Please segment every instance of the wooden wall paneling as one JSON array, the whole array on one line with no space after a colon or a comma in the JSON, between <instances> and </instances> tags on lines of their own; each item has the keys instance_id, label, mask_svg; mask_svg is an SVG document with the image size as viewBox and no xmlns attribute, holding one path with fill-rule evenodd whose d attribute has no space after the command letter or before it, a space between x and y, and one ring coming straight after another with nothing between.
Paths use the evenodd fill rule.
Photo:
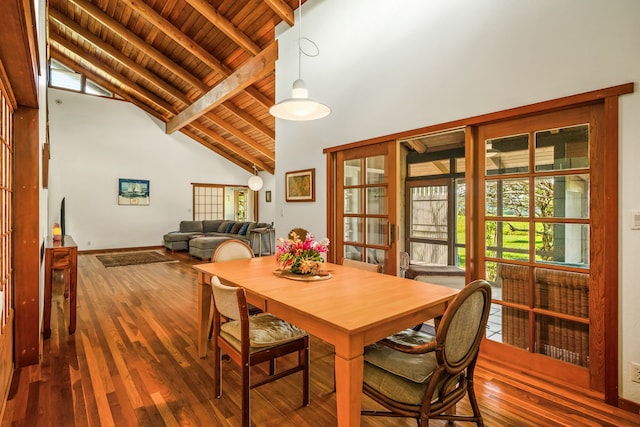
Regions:
<instances>
[{"instance_id":1,"label":"wooden wall paneling","mask_svg":"<svg viewBox=\"0 0 640 427\"><path fill-rule=\"evenodd\" d=\"M23 107L18 107L14 115L14 160L15 164L14 193L14 296L15 318L15 365L20 367L39 363L40 322L39 317L40 240L39 235L39 135L38 109Z\"/></svg>"}]
</instances>

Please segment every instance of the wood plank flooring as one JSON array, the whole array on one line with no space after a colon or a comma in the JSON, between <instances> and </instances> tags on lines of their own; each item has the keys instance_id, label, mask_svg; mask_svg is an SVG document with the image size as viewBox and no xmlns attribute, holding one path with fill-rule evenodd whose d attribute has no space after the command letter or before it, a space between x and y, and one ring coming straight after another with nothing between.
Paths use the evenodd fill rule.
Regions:
<instances>
[{"instance_id":1,"label":"wood plank flooring","mask_svg":"<svg viewBox=\"0 0 640 427\"><path fill-rule=\"evenodd\" d=\"M64 316L66 303L62 296L62 281L57 279L52 307L52 337L43 343L43 357L40 364L16 371L1 426L235 426L239 424L239 370L230 363L224 370L223 398L217 400L212 393L212 360L197 358L196 337L197 295L196 276L190 265L198 262L181 253L175 256L180 262L121 267L104 268L94 254L79 255L77 332L72 337L67 334ZM592 394L551 385L484 361L476 371L476 388L486 426L640 426L640 417L602 403ZM252 390L252 421L254 426L335 426L335 395L333 391L333 360L332 347L312 337L311 350L311 405L301 408L300 379L297 374ZM363 417L362 426L416 426L413 420ZM468 403L464 400L458 407L458 412L467 411ZM370 400L363 398L363 406L374 407ZM443 422L435 421L431 425L444 426ZM264 373L258 366L255 375Z\"/></svg>"}]
</instances>

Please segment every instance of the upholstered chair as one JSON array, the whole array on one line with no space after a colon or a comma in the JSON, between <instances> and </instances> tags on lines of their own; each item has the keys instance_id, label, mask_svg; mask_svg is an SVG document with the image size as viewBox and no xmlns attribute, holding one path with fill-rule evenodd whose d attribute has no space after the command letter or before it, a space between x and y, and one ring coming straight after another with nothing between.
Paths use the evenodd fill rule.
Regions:
<instances>
[{"instance_id":1,"label":"upholstered chair","mask_svg":"<svg viewBox=\"0 0 640 427\"><path fill-rule=\"evenodd\" d=\"M250 259L255 257L253 251L249 245L239 240L231 239L223 242L214 250L211 258L211 262L222 262L241 259ZM259 308L249 304L249 314L254 315L263 311ZM212 339L213 327L213 319L212 319L209 331L209 338Z\"/></svg>"},{"instance_id":2,"label":"upholstered chair","mask_svg":"<svg viewBox=\"0 0 640 427\"><path fill-rule=\"evenodd\" d=\"M482 427L483 422L473 387L473 376L481 341L484 337L491 304L491 287L486 281L476 280L463 288L446 310L438 326L435 337L409 329L365 348L363 382L363 392L386 408L388 411L362 410L363 415L416 418L419 426L427 426L430 419L473 422ZM473 415L456 415L455 406L467 393Z\"/></svg>"},{"instance_id":3,"label":"upholstered chair","mask_svg":"<svg viewBox=\"0 0 640 427\"><path fill-rule=\"evenodd\" d=\"M212 262L221 262L240 259L249 259L254 257L253 251L249 245L242 241L234 239L230 239L221 243L213 252L211 259Z\"/></svg>"},{"instance_id":4,"label":"upholstered chair","mask_svg":"<svg viewBox=\"0 0 640 427\"><path fill-rule=\"evenodd\" d=\"M249 316L244 288L224 286L215 275L212 279L212 288L214 304L214 324L213 335L214 357L214 389L216 397L222 397L222 353L226 354L241 370L242 385L241 389L242 427L250 427L250 389L298 372L302 371L302 406L309 405L309 338L306 332L268 313L263 313L253 316ZM274 362L278 357L298 352L297 365L277 373ZM268 361L270 365L269 374L253 382L251 367ZM227 319L223 324L221 316Z\"/></svg>"}]
</instances>

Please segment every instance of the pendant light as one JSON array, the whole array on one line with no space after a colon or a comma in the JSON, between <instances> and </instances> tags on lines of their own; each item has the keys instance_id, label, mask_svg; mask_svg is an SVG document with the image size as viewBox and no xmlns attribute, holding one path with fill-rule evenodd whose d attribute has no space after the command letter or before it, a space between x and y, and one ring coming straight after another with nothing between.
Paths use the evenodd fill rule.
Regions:
<instances>
[{"instance_id":1,"label":"pendant light","mask_svg":"<svg viewBox=\"0 0 640 427\"><path fill-rule=\"evenodd\" d=\"M301 56L303 53L307 56L314 57L319 54L319 50L314 42L307 38L301 37L302 17L301 0L299 0L299 4L298 41L298 79L293 83L292 96L272 106L269 111L271 115L281 119L298 121L313 120L322 118L328 115L331 111L329 107L310 98L308 90L304 81L301 77ZM311 55L303 51L301 44L302 40L305 40L314 46L316 50L315 54Z\"/></svg>"},{"instance_id":2,"label":"pendant light","mask_svg":"<svg viewBox=\"0 0 640 427\"><path fill-rule=\"evenodd\" d=\"M254 173L254 175L249 178L248 181L248 187L253 191L259 191L263 186L263 182L262 177L258 176L258 172L256 167L257 166L253 165Z\"/></svg>"}]
</instances>

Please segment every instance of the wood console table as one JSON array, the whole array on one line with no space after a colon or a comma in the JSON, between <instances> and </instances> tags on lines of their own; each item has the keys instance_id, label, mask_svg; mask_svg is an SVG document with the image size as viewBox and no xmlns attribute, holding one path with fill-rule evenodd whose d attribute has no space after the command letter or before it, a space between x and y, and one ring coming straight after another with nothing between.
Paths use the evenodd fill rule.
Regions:
<instances>
[{"instance_id":1,"label":"wood console table","mask_svg":"<svg viewBox=\"0 0 640 427\"><path fill-rule=\"evenodd\" d=\"M44 291L44 321L43 334L44 338L49 338L51 334L51 329L50 325L51 317L52 293L52 282L53 270L58 269L64 270L65 274L65 284L64 297L69 299L69 322L68 330L70 334L74 334L76 327L76 304L77 282L77 246L71 236L65 235L58 241L54 241L51 236L46 236L45 247L45 268Z\"/></svg>"}]
</instances>

